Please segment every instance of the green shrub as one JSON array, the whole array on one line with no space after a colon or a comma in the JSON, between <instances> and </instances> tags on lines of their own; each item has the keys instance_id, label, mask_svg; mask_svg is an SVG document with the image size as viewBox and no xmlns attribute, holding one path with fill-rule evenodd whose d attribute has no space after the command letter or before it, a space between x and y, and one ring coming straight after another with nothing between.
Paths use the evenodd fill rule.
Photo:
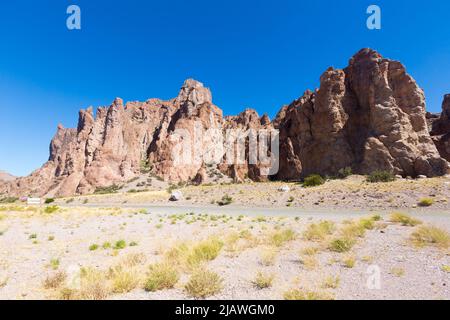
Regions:
<instances>
[{"instance_id":1,"label":"green shrub","mask_svg":"<svg viewBox=\"0 0 450 320\"><path fill-rule=\"evenodd\" d=\"M221 201L219 201L216 203L220 206L225 206L231 204L233 201L232 197L228 196L230 195L226 195L222 197Z\"/></svg>"},{"instance_id":2,"label":"green shrub","mask_svg":"<svg viewBox=\"0 0 450 320\"><path fill-rule=\"evenodd\" d=\"M305 178L303 184L304 187L312 187L321 185L325 183L325 179L321 176L317 174L312 174Z\"/></svg>"},{"instance_id":3,"label":"green shrub","mask_svg":"<svg viewBox=\"0 0 450 320\"><path fill-rule=\"evenodd\" d=\"M147 159L143 159L145 160L141 160L140 165L140 173L143 174L147 174L151 172L152 168L152 167Z\"/></svg>"},{"instance_id":4,"label":"green shrub","mask_svg":"<svg viewBox=\"0 0 450 320\"><path fill-rule=\"evenodd\" d=\"M419 201L418 205L422 207L428 207L433 205L434 201L432 198L423 198Z\"/></svg>"},{"instance_id":5,"label":"green shrub","mask_svg":"<svg viewBox=\"0 0 450 320\"><path fill-rule=\"evenodd\" d=\"M144 287L146 291L152 292L165 289L169 289L173 288L179 279L179 274L177 270L173 266L168 263L158 263L150 266L150 270L149 275L146 280Z\"/></svg>"},{"instance_id":6,"label":"green shrub","mask_svg":"<svg viewBox=\"0 0 450 320\"><path fill-rule=\"evenodd\" d=\"M94 194L106 194L117 193L120 188L121 187L113 183L113 185L106 187L98 187L95 189Z\"/></svg>"},{"instance_id":7,"label":"green shrub","mask_svg":"<svg viewBox=\"0 0 450 320\"><path fill-rule=\"evenodd\" d=\"M370 175L367 176L366 181L371 182L369 183L386 182L390 182L395 181L395 175L392 173L388 171L387 171L380 170L372 172Z\"/></svg>"},{"instance_id":8,"label":"green shrub","mask_svg":"<svg viewBox=\"0 0 450 320\"><path fill-rule=\"evenodd\" d=\"M346 167L339 170L336 176L337 179L343 179L347 178L347 177L352 175L352 168L350 167Z\"/></svg>"},{"instance_id":9,"label":"green shrub","mask_svg":"<svg viewBox=\"0 0 450 320\"><path fill-rule=\"evenodd\" d=\"M126 246L126 242L123 240L120 240L116 241L116 242L114 246L114 249L124 249Z\"/></svg>"},{"instance_id":10,"label":"green shrub","mask_svg":"<svg viewBox=\"0 0 450 320\"><path fill-rule=\"evenodd\" d=\"M347 238L343 237L344 238L337 238L330 242L329 249L332 251L340 253L344 252L348 252L353 246L356 242L355 240L351 238Z\"/></svg>"},{"instance_id":11,"label":"green shrub","mask_svg":"<svg viewBox=\"0 0 450 320\"><path fill-rule=\"evenodd\" d=\"M15 202L19 200L17 197L5 197L0 199L0 203L5 204L15 203Z\"/></svg>"},{"instance_id":12,"label":"green shrub","mask_svg":"<svg viewBox=\"0 0 450 320\"><path fill-rule=\"evenodd\" d=\"M53 203L55 201L54 198L47 198L44 203L47 204Z\"/></svg>"},{"instance_id":13,"label":"green shrub","mask_svg":"<svg viewBox=\"0 0 450 320\"><path fill-rule=\"evenodd\" d=\"M45 213L50 214L55 212L59 210L60 208L56 205L52 205L54 206L47 206L44 210Z\"/></svg>"},{"instance_id":14,"label":"green shrub","mask_svg":"<svg viewBox=\"0 0 450 320\"><path fill-rule=\"evenodd\" d=\"M189 281L185 286L185 289L189 296L196 298L205 298L211 296L220 292L222 288L222 280L219 275L211 271L199 269L192 275Z\"/></svg>"},{"instance_id":15,"label":"green shrub","mask_svg":"<svg viewBox=\"0 0 450 320\"><path fill-rule=\"evenodd\" d=\"M93 244L89 246L89 250L92 251L94 251L98 249L99 247L99 245L95 244Z\"/></svg>"}]
</instances>

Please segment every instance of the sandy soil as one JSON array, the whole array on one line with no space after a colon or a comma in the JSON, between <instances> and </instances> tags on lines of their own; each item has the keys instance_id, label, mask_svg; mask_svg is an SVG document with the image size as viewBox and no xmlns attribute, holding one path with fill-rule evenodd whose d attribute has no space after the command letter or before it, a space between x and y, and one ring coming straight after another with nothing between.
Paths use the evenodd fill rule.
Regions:
<instances>
[{"instance_id":1,"label":"sandy soil","mask_svg":"<svg viewBox=\"0 0 450 320\"><path fill-rule=\"evenodd\" d=\"M450 177L415 180L402 179L389 183L367 183L364 176L352 176L344 180L331 180L321 186L310 188L304 188L299 184L278 182L192 186L177 188L183 195L183 199L174 205L181 206L216 206L225 194L232 198L232 205L243 207L262 208L279 208L288 207L304 209L334 209L365 210L369 209L380 210L408 210L420 207L419 202L426 197L432 200L432 205L429 209L450 210ZM168 204L171 190L158 187L150 191L131 193L125 192L108 195L91 195L74 198L59 199L57 203L61 205L68 204L72 205L95 204L102 206L141 205L155 205ZM290 192L279 192L281 186L289 186Z\"/></svg>"},{"instance_id":2,"label":"sandy soil","mask_svg":"<svg viewBox=\"0 0 450 320\"><path fill-rule=\"evenodd\" d=\"M283 299L287 291L294 289L316 293L321 297L340 299L450 299L450 252L448 246L440 247L433 246L417 247L411 242L411 234L421 226L410 227L390 222L389 214L382 214L382 219L364 233L349 252L339 253L330 250L328 244L351 219L355 221L368 214L353 210L317 213L294 210L285 216L274 209L264 209L264 215L248 214L224 207L220 216L188 210L182 215L183 208L179 204L174 217L170 212L171 208L148 210L133 208L106 208L66 207L52 213L46 213L40 208L25 209L19 206L2 206L0 212L0 299L59 299L68 279L53 288L45 288L45 281L60 273L73 274L84 268L92 268L106 274L110 268L139 255L132 275L140 280L126 292L115 293L106 279L89 289L103 292L102 299L191 299L185 288L193 271L180 268L180 277L173 289L148 292L143 289L150 265L167 259L168 252L181 243L193 246L214 236L223 244L217 257L202 263L203 267L217 273L223 281L219 292L206 298L217 299ZM414 217L422 220L424 225L436 225L446 232L450 232L449 210L438 210L441 212L424 211L415 213ZM306 240L303 232L312 224L326 219L336 223L335 231L321 241ZM228 190L221 192L217 188L201 187L197 189L209 191L214 199L228 191L237 197L242 189L254 190L254 185L224 186ZM253 283L259 271L274 277L270 288L260 289ZM284 195L276 192L276 184L268 184L272 190L262 190L261 200L268 197L278 198L279 206L285 207ZM427 182L438 200L445 195L443 180L433 180ZM374 267L380 271L380 288L368 288L367 283ZM287 230L292 231L293 236L281 244L272 242L273 235ZM414 188L416 182L411 182L411 188L403 193L415 201L424 194ZM119 239L127 242L123 249L102 248L102 244L109 242L114 245ZM313 247L318 248L316 253L309 256L301 250ZM297 195L308 192L299 188L291 193ZM360 193L364 193L364 186L354 182ZM436 207L447 207L446 202L437 202ZM302 197L297 197L296 205L303 204ZM94 243L100 246L95 250L89 250ZM238 201L253 197L245 194ZM187 188L184 193L189 195L192 189Z\"/></svg>"}]
</instances>

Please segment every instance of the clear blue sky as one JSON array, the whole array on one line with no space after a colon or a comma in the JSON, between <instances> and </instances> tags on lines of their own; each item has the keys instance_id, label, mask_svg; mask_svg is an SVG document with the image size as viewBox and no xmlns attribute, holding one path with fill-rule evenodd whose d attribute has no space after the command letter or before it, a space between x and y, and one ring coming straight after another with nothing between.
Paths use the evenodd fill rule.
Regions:
<instances>
[{"instance_id":1,"label":"clear blue sky","mask_svg":"<svg viewBox=\"0 0 450 320\"><path fill-rule=\"evenodd\" d=\"M192 77L203 82L212 89L214 102L224 110L225 114L236 114L245 107L254 107L260 114L267 112L272 118L281 106L300 96L308 88L318 87L320 76L328 66L345 67L350 57L362 47L371 47L378 50L386 57L402 61L426 93L429 111L439 111L443 95L450 92L450 1L436 0L370 0L309 0L279 0L275 1L251 0L150 0L146 1L66 0L18 1L0 1L0 168L23 176L43 164L48 159L48 146L59 122L68 127L76 127L78 109L90 106L108 105L117 95L126 100L145 100L150 97L169 98L175 97L184 79ZM66 7L71 4L78 4L82 11L82 31L69 31L66 27ZM371 4L378 4L382 10L382 31L369 31L366 27L366 8Z\"/></svg>"}]
</instances>

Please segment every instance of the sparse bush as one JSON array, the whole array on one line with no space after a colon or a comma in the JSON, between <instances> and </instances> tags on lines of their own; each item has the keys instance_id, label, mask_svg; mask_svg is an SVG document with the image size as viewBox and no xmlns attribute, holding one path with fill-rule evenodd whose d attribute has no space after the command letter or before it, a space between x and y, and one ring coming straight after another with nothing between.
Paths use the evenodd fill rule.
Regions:
<instances>
[{"instance_id":1,"label":"sparse bush","mask_svg":"<svg viewBox=\"0 0 450 320\"><path fill-rule=\"evenodd\" d=\"M0 199L0 204L9 204L17 202L20 199L16 197L5 197Z\"/></svg>"},{"instance_id":2,"label":"sparse bush","mask_svg":"<svg viewBox=\"0 0 450 320\"><path fill-rule=\"evenodd\" d=\"M81 287L79 291L78 290L79 299L86 300L101 300L106 299L111 291L111 288L108 282L104 273L91 268L83 268L81 271Z\"/></svg>"},{"instance_id":3,"label":"sparse bush","mask_svg":"<svg viewBox=\"0 0 450 320\"><path fill-rule=\"evenodd\" d=\"M319 292L304 290L297 289L293 289L284 293L284 299L287 300L334 300L334 299L333 295L323 292L324 293Z\"/></svg>"},{"instance_id":4,"label":"sparse bush","mask_svg":"<svg viewBox=\"0 0 450 320\"><path fill-rule=\"evenodd\" d=\"M396 212L398 213L392 213L390 216L390 221L394 223L399 223L403 226L414 226L418 225L422 223L423 222L419 220L411 217L405 214Z\"/></svg>"},{"instance_id":5,"label":"sparse bush","mask_svg":"<svg viewBox=\"0 0 450 320\"><path fill-rule=\"evenodd\" d=\"M220 276L216 273L208 270L198 269L191 276L188 282L185 286L185 290L188 295L195 298L205 298L214 295L218 293L222 290L222 285L223 281Z\"/></svg>"},{"instance_id":6,"label":"sparse bush","mask_svg":"<svg viewBox=\"0 0 450 320\"><path fill-rule=\"evenodd\" d=\"M301 254L303 255L310 256L314 256L319 250L319 248L315 247L308 247L303 249L302 248Z\"/></svg>"},{"instance_id":7,"label":"sparse bush","mask_svg":"<svg viewBox=\"0 0 450 320\"><path fill-rule=\"evenodd\" d=\"M152 168L150 164L149 163L148 159L142 159L140 163L140 173L143 174L147 174L151 172Z\"/></svg>"},{"instance_id":8,"label":"sparse bush","mask_svg":"<svg viewBox=\"0 0 450 320\"><path fill-rule=\"evenodd\" d=\"M202 262L211 261L215 259L219 254L223 246L223 242L216 238L210 238L199 243L193 247L187 258L188 265L192 267L201 264Z\"/></svg>"},{"instance_id":9,"label":"sparse bush","mask_svg":"<svg viewBox=\"0 0 450 320\"><path fill-rule=\"evenodd\" d=\"M417 230L412 233L411 237L414 244L418 246L434 246L444 248L448 248L450 245L450 236L448 232L444 230L437 227L431 226L420 226Z\"/></svg>"},{"instance_id":10,"label":"sparse bush","mask_svg":"<svg viewBox=\"0 0 450 320\"><path fill-rule=\"evenodd\" d=\"M450 273L450 266L448 265L443 265L442 267L441 265L441 270L447 273Z\"/></svg>"},{"instance_id":11,"label":"sparse bush","mask_svg":"<svg viewBox=\"0 0 450 320\"><path fill-rule=\"evenodd\" d=\"M274 279L276 277L272 274L266 274L262 272L258 272L254 280L253 279L253 284L259 289L263 289L271 287Z\"/></svg>"},{"instance_id":12,"label":"sparse bush","mask_svg":"<svg viewBox=\"0 0 450 320\"><path fill-rule=\"evenodd\" d=\"M55 289L59 287L63 284L67 277L66 273L61 271L47 277L44 281L44 288L47 289Z\"/></svg>"},{"instance_id":13,"label":"sparse bush","mask_svg":"<svg viewBox=\"0 0 450 320\"><path fill-rule=\"evenodd\" d=\"M50 204L54 202L55 201L54 198L49 198L45 199L44 203L46 204Z\"/></svg>"},{"instance_id":14,"label":"sparse bush","mask_svg":"<svg viewBox=\"0 0 450 320\"><path fill-rule=\"evenodd\" d=\"M388 171L387 171L380 170L372 172L370 175L367 176L366 181L371 183L386 182L391 182L396 180L394 179L396 179L394 174Z\"/></svg>"},{"instance_id":15,"label":"sparse bush","mask_svg":"<svg viewBox=\"0 0 450 320\"><path fill-rule=\"evenodd\" d=\"M57 212L60 209L59 206L55 205L51 206L47 206L44 210L45 213L50 214Z\"/></svg>"},{"instance_id":16,"label":"sparse bush","mask_svg":"<svg viewBox=\"0 0 450 320\"><path fill-rule=\"evenodd\" d=\"M342 261L344 266L347 268L353 268L355 266L356 260L354 256L352 255L345 257Z\"/></svg>"},{"instance_id":17,"label":"sparse bush","mask_svg":"<svg viewBox=\"0 0 450 320\"><path fill-rule=\"evenodd\" d=\"M318 265L319 263L315 256L313 255L305 255L300 257L300 262L304 267L306 269L311 271L315 269Z\"/></svg>"},{"instance_id":18,"label":"sparse bush","mask_svg":"<svg viewBox=\"0 0 450 320\"><path fill-rule=\"evenodd\" d=\"M403 268L397 267L393 267L390 271L391 274L397 277L401 277L405 274L405 270Z\"/></svg>"},{"instance_id":19,"label":"sparse bush","mask_svg":"<svg viewBox=\"0 0 450 320\"><path fill-rule=\"evenodd\" d=\"M280 247L286 242L294 240L296 237L296 233L291 229L286 229L281 231L277 231L272 234L269 239L269 243L277 247Z\"/></svg>"},{"instance_id":20,"label":"sparse bush","mask_svg":"<svg viewBox=\"0 0 450 320\"><path fill-rule=\"evenodd\" d=\"M335 225L333 222L329 221L322 221L316 224L310 224L307 228L303 234L304 238L311 241L320 241L324 240L327 236L332 234L335 230Z\"/></svg>"},{"instance_id":21,"label":"sparse bush","mask_svg":"<svg viewBox=\"0 0 450 320\"><path fill-rule=\"evenodd\" d=\"M339 179L344 179L352 175L352 168L350 167L346 167L339 170L337 175L335 176Z\"/></svg>"},{"instance_id":22,"label":"sparse bush","mask_svg":"<svg viewBox=\"0 0 450 320\"><path fill-rule=\"evenodd\" d=\"M271 266L275 264L276 259L278 252L279 251L274 248L267 248L263 250L260 257L260 263L265 266Z\"/></svg>"},{"instance_id":23,"label":"sparse bush","mask_svg":"<svg viewBox=\"0 0 450 320\"><path fill-rule=\"evenodd\" d=\"M120 264L117 266L109 269L108 277L112 283L112 291L115 293L126 293L131 291L138 287L140 282L140 278L139 274L135 268L129 267L125 265Z\"/></svg>"},{"instance_id":24,"label":"sparse bush","mask_svg":"<svg viewBox=\"0 0 450 320\"><path fill-rule=\"evenodd\" d=\"M224 195L221 200L216 203L220 206L225 206L231 204L233 202L233 198L228 195Z\"/></svg>"},{"instance_id":25,"label":"sparse bush","mask_svg":"<svg viewBox=\"0 0 450 320\"><path fill-rule=\"evenodd\" d=\"M312 187L322 185L325 183L325 179L321 176L317 174L313 174L311 175L310 175L304 179L303 184L304 187Z\"/></svg>"},{"instance_id":26,"label":"sparse bush","mask_svg":"<svg viewBox=\"0 0 450 320\"><path fill-rule=\"evenodd\" d=\"M111 243L109 242L105 242L102 244L102 248L104 249L108 249L112 247Z\"/></svg>"},{"instance_id":27,"label":"sparse bush","mask_svg":"<svg viewBox=\"0 0 450 320\"><path fill-rule=\"evenodd\" d=\"M123 249L126 247L126 242L123 240L118 240L114 245L114 249L118 250Z\"/></svg>"},{"instance_id":28,"label":"sparse bush","mask_svg":"<svg viewBox=\"0 0 450 320\"><path fill-rule=\"evenodd\" d=\"M344 252L348 252L354 245L356 243L355 239L342 237L343 238L337 238L331 241L329 245L329 249L332 251L340 253Z\"/></svg>"},{"instance_id":29,"label":"sparse bush","mask_svg":"<svg viewBox=\"0 0 450 320\"><path fill-rule=\"evenodd\" d=\"M428 207L433 205L434 201L432 198L422 198L418 203L419 206L424 207Z\"/></svg>"},{"instance_id":30,"label":"sparse bush","mask_svg":"<svg viewBox=\"0 0 450 320\"><path fill-rule=\"evenodd\" d=\"M339 287L340 280L339 276L333 277L334 276L330 276L325 279L323 284L322 287L326 289L335 289Z\"/></svg>"},{"instance_id":31,"label":"sparse bush","mask_svg":"<svg viewBox=\"0 0 450 320\"><path fill-rule=\"evenodd\" d=\"M54 270L58 269L60 264L60 263L59 259L55 258L53 259L51 259L50 262L50 267Z\"/></svg>"},{"instance_id":32,"label":"sparse bush","mask_svg":"<svg viewBox=\"0 0 450 320\"><path fill-rule=\"evenodd\" d=\"M344 226L340 231L341 235L345 238L350 238L348 239L357 238L363 238L365 234L366 230L366 226L365 224L360 222L361 221L355 221L357 222L352 222Z\"/></svg>"},{"instance_id":33,"label":"sparse bush","mask_svg":"<svg viewBox=\"0 0 450 320\"><path fill-rule=\"evenodd\" d=\"M89 250L92 251L94 251L98 249L99 247L99 245L95 244L93 244L89 246Z\"/></svg>"},{"instance_id":34,"label":"sparse bush","mask_svg":"<svg viewBox=\"0 0 450 320\"><path fill-rule=\"evenodd\" d=\"M108 194L117 193L120 188L121 187L113 183L113 185L106 187L98 187L95 189L94 194Z\"/></svg>"},{"instance_id":35,"label":"sparse bush","mask_svg":"<svg viewBox=\"0 0 450 320\"><path fill-rule=\"evenodd\" d=\"M156 263L158 264L151 265L149 274L145 282L145 286L144 287L146 291L152 292L165 289L170 289L175 286L179 279L179 274L177 270L171 264L167 263Z\"/></svg>"}]
</instances>

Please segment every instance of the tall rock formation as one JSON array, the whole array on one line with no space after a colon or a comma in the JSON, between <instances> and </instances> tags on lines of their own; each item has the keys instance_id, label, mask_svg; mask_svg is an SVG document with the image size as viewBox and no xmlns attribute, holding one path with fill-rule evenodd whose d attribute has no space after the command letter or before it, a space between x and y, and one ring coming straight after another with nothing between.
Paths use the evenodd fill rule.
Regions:
<instances>
[{"instance_id":1,"label":"tall rock formation","mask_svg":"<svg viewBox=\"0 0 450 320\"><path fill-rule=\"evenodd\" d=\"M435 117L432 121L432 125L430 134L432 135L432 138L435 143L438 150L442 157L449 161L450 161L450 94L444 95L444 100L442 106L442 112L439 117Z\"/></svg>"},{"instance_id":2,"label":"tall rock formation","mask_svg":"<svg viewBox=\"0 0 450 320\"><path fill-rule=\"evenodd\" d=\"M92 193L96 188L122 184L146 171L173 182L184 181L203 182L207 173L206 168L216 168L236 181L248 179L263 181L269 179L297 179L310 174L334 175L342 168L351 167L355 173L365 174L378 170L386 170L405 176L425 175L429 177L446 174L449 164L439 154L427 129L424 94L401 63L383 58L373 50L363 49L351 59L348 67L342 70L330 68L321 76L320 88L314 91L306 91L302 97L281 109L273 122L266 116L260 117L255 110L248 109L236 116L224 117L221 109L213 104L211 92L200 83L191 79L185 81L177 97L168 101L153 99L142 102L129 102L125 104L119 97L108 107L97 108L95 116L92 107L80 111L77 129L67 129L60 125L50 145L49 161L29 176L0 184L0 194L62 196ZM443 115L433 125L433 135L440 152L448 159L448 122L450 111L450 98L446 96ZM279 130L279 143L278 172L273 172L273 162L261 161L265 158L273 159L276 154L274 149L255 150L254 142L270 144L273 138L258 133L272 132L275 127ZM240 139L245 143L239 145L234 142ZM250 156L249 150L260 157Z\"/></svg>"},{"instance_id":3,"label":"tall rock formation","mask_svg":"<svg viewBox=\"0 0 450 320\"><path fill-rule=\"evenodd\" d=\"M348 67L343 70L330 68L322 75L320 88L314 92L308 91L302 97L280 111L274 124L280 131L280 170L276 178L285 179L294 179L314 173L326 175L334 175L342 168L351 167L354 172L366 174L376 170L386 170L405 176L425 175L429 177L446 174L449 164L441 158L428 133L425 115L425 101L423 93L401 63L383 58L379 53L369 49L363 49L351 59Z\"/></svg>"}]
</instances>

